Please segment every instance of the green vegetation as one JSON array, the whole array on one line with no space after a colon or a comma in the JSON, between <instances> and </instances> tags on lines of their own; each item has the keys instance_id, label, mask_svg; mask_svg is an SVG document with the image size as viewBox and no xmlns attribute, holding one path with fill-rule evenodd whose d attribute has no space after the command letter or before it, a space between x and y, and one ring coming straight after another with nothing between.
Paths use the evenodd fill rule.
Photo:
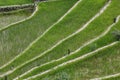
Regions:
<instances>
[{"instance_id":1,"label":"green vegetation","mask_svg":"<svg viewBox=\"0 0 120 80\"><path fill-rule=\"evenodd\" d=\"M45 79L52 80L50 79L55 80L60 79L63 73L68 75L66 77L68 76L68 80L88 80L92 78L100 77L101 75L101 77L106 75L113 74L119 72L120 72L120 70L118 66L120 66L119 59L120 53L119 55L120 49L119 51L120 43L116 45L107 49L101 51L97 53L98 54L94 56L83 61L80 61L74 64L70 65L69 65L63 69L58 71L55 71L57 72L53 75L54 74L49 75L42 79L38 78L40 79L36 78L36 80L47 80Z\"/></svg>"},{"instance_id":2,"label":"green vegetation","mask_svg":"<svg viewBox=\"0 0 120 80\"><path fill-rule=\"evenodd\" d=\"M6 20L6 22L0 24L0 67L12 60L14 60L6 66L0 69L0 76L5 75L2 77L0 77L0 80L8 80L6 79L12 80L16 78L19 80L27 79L28 80L88 80L116 74L120 72L120 41L120 4L119 6L120 1L116 0L81 0L81 2L78 0L61 0L49 2L52 0L48 0L48 2L43 2L39 3L36 8L35 13L31 18L30 15L32 10L23 10L4 14L0 14L0 20ZM24 18L30 18L24 21L13 25L11 25L4 29L1 29L8 25L12 23L23 19ZM14 3L11 2L10 5L17 4L23 4L31 2L26 0L20 3L17 1L13 1ZM110 5L104 10L102 14L100 13L101 8L105 7L109 1L111 1ZM116 78L104 79L107 80L119 80L120 77L114 77ZM91 19L93 21L87 25ZM100 16L95 17L97 13ZM3 73L9 73L6 75ZM9 4L6 3L5 6ZM114 43L114 45L110 45Z\"/></svg>"},{"instance_id":3,"label":"green vegetation","mask_svg":"<svg viewBox=\"0 0 120 80\"><path fill-rule=\"evenodd\" d=\"M0 0L0 6L4 6L13 5L18 5L31 3L34 1L32 0Z\"/></svg>"},{"instance_id":4,"label":"green vegetation","mask_svg":"<svg viewBox=\"0 0 120 80\"><path fill-rule=\"evenodd\" d=\"M0 29L5 27L6 26L7 26L12 23L19 21L26 18L30 16L31 14L30 10L29 9L27 10L23 10L17 11L10 13L12 12L6 13L1 13L0 16Z\"/></svg>"},{"instance_id":5,"label":"green vegetation","mask_svg":"<svg viewBox=\"0 0 120 80\"><path fill-rule=\"evenodd\" d=\"M47 29L54 23L64 14L66 13L68 9L70 9L72 5L77 1L73 0L69 1L67 0L63 0L65 1L60 1L49 3L40 3L39 8L39 9L34 16L30 19L26 21L22 22L18 24L13 25L3 31L0 32L0 45L2 49L0 49L1 50L0 53L1 53L0 56L0 66L1 66L6 63L10 60L12 59L19 54L33 41L39 36L43 34L43 32ZM63 5L64 3L66 5ZM10 69L9 66L8 69ZM3 69L2 69L3 71L5 70ZM2 72L1 69L0 72ZM62 4L63 6L61 7Z\"/></svg>"},{"instance_id":6,"label":"green vegetation","mask_svg":"<svg viewBox=\"0 0 120 80\"><path fill-rule=\"evenodd\" d=\"M103 31L107 31L106 30L109 26L110 25L113 23L113 19L116 14L117 17L120 13L120 11L115 11L114 14L111 14L112 9L114 10L116 8L116 9L118 8L120 8L120 7L118 4L117 8L115 7L113 9L113 6L116 5L116 1L114 1L113 3L112 1L112 5L103 13L105 14L103 14L89 25L85 30L77 35L66 41L62 44L56 48L53 49L55 50L50 51L48 54L43 57L40 57L42 58L36 60L37 63L41 63L42 64L46 62L48 62L55 59L55 60L62 57L62 56L67 55L67 49L72 49L78 46L78 47L81 46L80 44L82 43L83 46L84 42L84 41L86 42L87 42L91 39L89 39L90 36L90 38L93 37L93 38L99 36ZM111 35L113 34L111 34L113 30L114 32L114 27L116 27L118 30L119 28L120 23L119 22L116 26L113 26L112 30L106 35L100 39L89 45L84 48L79 52L73 55L67 57L63 60L59 61L55 61L52 63L50 63L46 65L39 68L38 68L32 72L26 75L26 77L36 74L37 74L43 71L53 67L54 66L64 62L68 60L73 59L87 53L92 51L98 48L104 46L113 42L117 40ZM102 21L105 20L105 23L102 24L97 26L98 27L94 27L97 25L95 24L100 24L101 20ZM87 34L91 34L91 36L90 35L86 35L87 32L90 32ZM109 15L109 18L105 16L108 15ZM31 63L31 67L33 64L34 63ZM80 38L82 35L82 39ZM80 43L76 43L76 41L78 42ZM100 27L101 25L102 27L102 28ZM94 30L94 31L91 30L95 29ZM86 41L84 40L88 40L88 41ZM71 43L73 44L68 44ZM83 33L85 34L82 34ZM94 49L93 48L94 46Z\"/></svg>"},{"instance_id":7,"label":"green vegetation","mask_svg":"<svg viewBox=\"0 0 120 80\"><path fill-rule=\"evenodd\" d=\"M66 17L66 18L54 27L42 38L34 45L22 56L14 61L10 66L6 66L9 67L12 65L16 66L15 67L26 61L39 54L51 46L55 44L55 42L56 42L61 39L67 36L71 33L80 28L97 13L100 9L101 8L102 8L104 4L105 6L106 1L104 0L99 1L96 3L94 3L94 0L92 1L88 1L86 4L86 0L85 0L79 4L78 7L77 7L67 16ZM31 67L31 63L29 64L31 69L32 66L40 65L39 64L44 61L41 61L37 63L35 62ZM30 69L27 67L29 66L26 66L28 69L20 68L23 69L18 71L25 71ZM92 8L93 10L93 12L88 15L87 14ZM70 23L66 23L70 20L71 18L71 22ZM97 4L99 6L95 8L94 8ZM25 56L29 54L30 54L32 55L30 55L26 57ZM84 5L84 7L80 7L82 6ZM78 14L82 13L81 14L81 15ZM94 6L92 7L89 6ZM77 15L72 15L75 14ZM33 54L30 53L35 53ZM78 10L79 8L79 12ZM86 19L83 19L84 18ZM81 23L83 24L80 24ZM61 31L58 31L59 30ZM40 44L42 45L39 45ZM43 45L45 46L42 46Z\"/></svg>"}]
</instances>

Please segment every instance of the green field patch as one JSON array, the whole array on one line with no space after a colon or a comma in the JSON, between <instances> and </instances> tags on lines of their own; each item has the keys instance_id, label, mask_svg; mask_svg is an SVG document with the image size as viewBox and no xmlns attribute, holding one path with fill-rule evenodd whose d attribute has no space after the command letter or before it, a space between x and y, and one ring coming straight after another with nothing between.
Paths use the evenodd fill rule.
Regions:
<instances>
[{"instance_id":1,"label":"green field patch","mask_svg":"<svg viewBox=\"0 0 120 80\"><path fill-rule=\"evenodd\" d=\"M29 9L27 10L23 10L17 11L6 13L1 13L0 16L0 29L1 29L9 25L10 24L14 23L21 20L26 18L30 16L31 15L31 11Z\"/></svg>"},{"instance_id":2,"label":"green field patch","mask_svg":"<svg viewBox=\"0 0 120 80\"><path fill-rule=\"evenodd\" d=\"M119 51L120 43L114 46L101 51L97 53L98 54L94 56L83 61L78 62L74 64L68 66L64 69L62 69L60 70L55 72L55 74L52 74L48 75L41 79L42 78L36 78L36 80L52 80L50 79L54 80L59 79L61 80L65 78L69 80L89 80L93 78L99 77L102 76L100 77L107 75L105 76L112 74L120 72L120 67L117 66L120 66L119 59L120 53L119 55L120 49ZM116 79L110 79L113 80L118 80ZM108 80L110 80L109 78Z\"/></svg>"},{"instance_id":3,"label":"green field patch","mask_svg":"<svg viewBox=\"0 0 120 80\"><path fill-rule=\"evenodd\" d=\"M117 40L112 35L111 33L114 31L114 26L111 31L104 37L91 44L84 48L78 53L74 55L73 55L70 57L66 57L66 61L67 60L75 58L78 56L82 55L88 52L92 51L102 46L106 45L115 41ZM119 8L119 4L117 7L117 8L115 7L113 8L113 5L116 5L117 1L114 1L111 6L112 7L108 7L110 8L106 11L105 12L102 16L99 17L101 18L95 19L97 20L92 23L99 23L99 22L104 20L107 19L105 23L103 24L100 24L100 26L102 26L103 29L103 25L106 26L106 25L107 24L107 26L108 26L113 23L113 21L114 17L118 16L120 14L119 11L115 11L114 14L109 12L112 11L111 9L115 10L113 9L115 9ZM41 72L49 68L52 68L53 66L58 64L60 62L55 62L55 63L44 66L39 68L27 75L27 77ZM47 56L45 55L46 58L44 58L40 61L42 62L46 60L50 61L54 57L56 58L57 55L59 59L60 56L59 56L57 51L62 51L63 49L63 48L69 47L64 45L60 48L60 47L57 49L55 49L56 52L56 56L54 56L55 54L52 54L55 52L50 52L52 53ZM95 32L98 32L93 35L97 34L101 27L98 27L98 28L99 30L96 30L97 28L95 30L97 31ZM105 18L105 15L109 15L109 18L111 15L111 18L108 19L108 17ZM119 29L119 22L115 27L118 29ZM74 45L75 42L69 42L67 43L72 43L71 47L73 45ZM36 62L40 63L39 60L41 59L37 60ZM73 39L69 39L71 40L75 39L75 37L71 38ZM80 41L78 39L77 38L76 42ZM90 31L86 31L89 32L93 30L88 30ZM93 24L88 25L90 26ZM65 50L67 51L68 48ZM64 62L65 60L61 61ZM77 37L80 39L79 37L81 36ZM95 47L94 46L95 44L96 46ZM93 46L94 48L94 49L93 50ZM89 26L88 28L90 28ZM89 34L91 34L90 32ZM64 53L63 55L65 55ZM50 58L51 55L51 59ZM110 23L108 24L107 23ZM70 45L69 46L70 48ZM59 50L60 49L62 50Z\"/></svg>"},{"instance_id":4,"label":"green field patch","mask_svg":"<svg viewBox=\"0 0 120 80\"><path fill-rule=\"evenodd\" d=\"M86 14L87 14L86 10L87 11L92 9L95 11L93 12L88 15L85 16L88 17L88 21L89 19L89 18L93 16L105 5L106 1L105 0L101 1L95 4L94 1L90 1L90 2L86 3L87 2L85 1L81 2L80 5L79 5L75 8L76 9L72 11L64 20L64 23L69 20L69 17L68 16L70 16L74 19L70 19L76 22L74 23L76 23L78 24L74 24L74 25L74 27L80 26L80 23L83 22L83 18L80 19L80 17L78 21L75 21L77 19L73 16L81 17L83 14L84 16L86 11ZM44 58L46 56L48 57L48 55L45 55L43 58L39 58L41 59L41 60L27 64L26 67L23 68L22 66L22 68L18 70L20 74L20 71L24 71L23 72L30 69L30 68L41 64L46 62L48 59L49 58L45 59L47 58ZM32 48L35 48L33 49L29 49L31 50L31 52L35 53L38 51L33 50L36 49L37 48L38 48L39 52L41 48L38 46L36 46ZM98 5L98 7L94 8L94 6L92 7L88 7L87 3L88 5L89 3L90 5L88 6L90 6L93 5ZM73 23L68 23L65 25L70 24L68 25L73 25L73 24ZM43 43L43 40L42 43L40 41L42 40L39 41L40 43L35 44L37 45L38 44L42 44ZM56 59L57 57L56 53L53 58L52 56L53 60L56 55ZM80 10L78 14L78 8ZM84 5L84 8L80 6L83 6ZM50 33L46 35L52 34ZM57 31L56 34L58 34ZM72 15L75 14L77 15ZM59 54L58 56L60 57ZM87 4L85 5L85 3ZM62 28L64 28L63 26ZM73 30L72 28L71 30ZM61 31L63 31L62 29ZM59 51L61 51L60 49ZM63 53L62 55L64 55ZM31 56L33 56L32 54ZM17 73L16 75L18 75ZM81 15L80 14L81 12ZM45 40L44 42L45 43ZM34 51L36 52L33 52Z\"/></svg>"},{"instance_id":5,"label":"green field patch","mask_svg":"<svg viewBox=\"0 0 120 80\"><path fill-rule=\"evenodd\" d=\"M44 30L45 31L54 23L64 14L66 13L68 9L70 9L72 5L77 1L73 0L69 1L67 0L63 0L65 1L61 1L46 3L40 3L39 5L39 9L35 15L30 19L26 21L22 22L18 24L13 25L3 31L0 32L0 45L2 49L0 49L1 50L0 53L0 62L1 60L0 64L1 66L6 63L10 60L12 59L20 53L33 41L39 36L43 34ZM0 69L0 73L4 72L4 69L2 69L2 72ZM8 67L8 70L10 70L10 67ZM63 5L64 3L66 5ZM61 7L62 4L63 6ZM6 69L5 71L7 71Z\"/></svg>"},{"instance_id":6,"label":"green field patch","mask_svg":"<svg viewBox=\"0 0 120 80\"><path fill-rule=\"evenodd\" d=\"M0 0L0 6L4 6L13 5L19 5L24 4L33 3L33 0Z\"/></svg>"}]
</instances>

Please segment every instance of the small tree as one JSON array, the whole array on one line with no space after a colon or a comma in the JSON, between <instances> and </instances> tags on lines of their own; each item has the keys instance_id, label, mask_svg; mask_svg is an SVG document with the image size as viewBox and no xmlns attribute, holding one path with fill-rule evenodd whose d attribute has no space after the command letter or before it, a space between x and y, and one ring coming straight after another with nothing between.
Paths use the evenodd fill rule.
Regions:
<instances>
[{"instance_id":1,"label":"small tree","mask_svg":"<svg viewBox=\"0 0 120 80\"><path fill-rule=\"evenodd\" d=\"M120 31L118 30L113 31L112 33L117 41L120 41Z\"/></svg>"},{"instance_id":2,"label":"small tree","mask_svg":"<svg viewBox=\"0 0 120 80\"><path fill-rule=\"evenodd\" d=\"M72 53L71 52L70 48L69 50L68 48L68 54Z\"/></svg>"},{"instance_id":3,"label":"small tree","mask_svg":"<svg viewBox=\"0 0 120 80\"><path fill-rule=\"evenodd\" d=\"M91 45L90 46L90 51L94 51L97 47L97 44L96 43Z\"/></svg>"},{"instance_id":4,"label":"small tree","mask_svg":"<svg viewBox=\"0 0 120 80\"><path fill-rule=\"evenodd\" d=\"M4 80L8 80L7 74L6 76L5 74Z\"/></svg>"}]
</instances>

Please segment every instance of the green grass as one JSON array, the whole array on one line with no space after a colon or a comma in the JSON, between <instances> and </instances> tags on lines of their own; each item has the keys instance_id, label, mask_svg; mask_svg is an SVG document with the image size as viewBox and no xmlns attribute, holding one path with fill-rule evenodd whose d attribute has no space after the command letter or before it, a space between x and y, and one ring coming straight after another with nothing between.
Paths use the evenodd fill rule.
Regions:
<instances>
[{"instance_id":1,"label":"green grass","mask_svg":"<svg viewBox=\"0 0 120 80\"><path fill-rule=\"evenodd\" d=\"M69 80L89 80L89 79L98 77L112 74L120 72L120 68L119 65L120 67L119 59L120 53L119 55L120 49L119 51L120 43L114 46L104 50L97 53L98 54L94 56L83 61L81 61L71 65L69 65L65 68L55 72L55 74L53 74L43 77L45 78L39 79L41 78L37 78L34 80L47 80L45 79L50 80L63 80L63 77L67 78Z\"/></svg>"},{"instance_id":2,"label":"green grass","mask_svg":"<svg viewBox=\"0 0 120 80\"><path fill-rule=\"evenodd\" d=\"M50 75L46 75L45 78L41 79L39 77L35 79L38 80L43 80L47 79L49 80L53 79L51 80L56 80L56 78L62 79L60 78L63 76L65 75L63 74L67 74L67 76L68 76L70 80L75 80L73 79L77 80L81 79L82 80L90 80L88 79L93 78L100 77L110 75L117 73L119 73L120 69L119 66L120 66L119 62L119 58L120 54L119 55L120 49L119 51L120 44L120 43L114 46L104 50L97 53L96 54L96 55L90 58L85 59L84 61L80 61L73 64L69 65L66 66L61 69L59 69L53 73L56 73L54 74L50 73ZM102 38L94 43L91 44L96 44L100 47L102 45L98 44L101 42L105 42L104 41L108 43L111 43L108 41L111 41L111 33L114 29L114 27L112 31L111 29L111 32L107 33L109 34L107 35L103 38ZM115 26L115 27L120 30L120 23ZM91 49L89 48L85 48L84 51L88 51ZM85 52L80 51L79 54L83 53L82 54ZM46 67L41 68L43 69L39 69L42 70ZM104 44L100 43L103 45L106 45ZM36 72L31 73L33 74ZM57 61L56 64L58 63ZM51 66L53 65L52 63ZM88 71L87 73L85 72Z\"/></svg>"},{"instance_id":3,"label":"green grass","mask_svg":"<svg viewBox=\"0 0 120 80\"><path fill-rule=\"evenodd\" d=\"M1 13L0 16L0 29L5 27L6 26L7 26L12 23L25 19L31 15L31 13L29 9L27 10L16 11L11 13L12 12L6 13Z\"/></svg>"},{"instance_id":4,"label":"green grass","mask_svg":"<svg viewBox=\"0 0 120 80\"><path fill-rule=\"evenodd\" d=\"M34 40L39 36L43 34L42 33L46 30L54 23L64 14L67 12L76 1L74 0L69 1L67 0L61 0L61 1L46 3L42 3L39 5L39 9L37 13L30 19L24 22L22 22L18 24L14 25L9 28L5 30L0 32L0 45L2 49L1 48L0 55L0 66L1 66L6 63L10 60L12 59L20 53ZM4 72L4 68L3 70L0 70L0 73ZM10 69L8 66L8 70ZM5 71L7 71L6 69ZM62 5L64 6L61 6Z\"/></svg>"},{"instance_id":5,"label":"green grass","mask_svg":"<svg viewBox=\"0 0 120 80\"><path fill-rule=\"evenodd\" d=\"M90 48L93 46L95 45L93 44L97 44L96 48L94 49L96 49L103 46L115 41L115 40L111 34L112 31L114 31L114 27L106 36L98 40L94 43L91 44L84 48L82 49L84 50L82 50L78 53L75 55L70 56L72 57L68 57L68 59L65 59L68 60L84 54L88 52L95 50ZM115 7L113 8L114 5L116 5L117 1L114 1L111 6L112 7L108 7L110 8L99 18L95 21L97 23L101 21L106 20L106 22L105 22L104 26L105 25L108 23L111 23L107 25L109 25L113 23L113 19L115 15L116 15L116 16L120 14L119 12L120 12L120 11L116 11L115 10L114 14L111 14L112 8L114 11L114 9L118 10L116 9L120 7L118 4L117 8ZM44 66L41 68L41 67L38 69L37 69L29 74L28 73L27 77L41 72L51 67L53 67L53 66L58 64L60 62L55 62L55 63ZM53 57L55 55L54 52L51 52L51 55L50 53L48 57L47 55L45 59L44 57L41 61L41 62L39 62L40 58L38 61L37 59L38 63L42 63L42 61L48 60L46 59L49 58L48 62L49 61L54 58ZM61 54L63 52L59 53L56 51L60 51L59 49L64 50L62 49L64 45L64 48L68 47L63 44L60 44L63 46L60 48L60 47L57 49L55 49L56 53L55 59L57 55L59 59L61 57L57 54ZM119 28L120 23L115 26L118 30ZM82 31L84 32L88 32L93 31L89 29L89 31ZM67 43L74 43L76 42L71 42L67 41ZM73 39L69 39L71 40L75 39L75 37L71 38ZM109 16L109 18L109 19L108 18L108 17L104 17L107 15ZM80 42L82 42L77 39L76 41ZM52 55L51 59L50 60L50 55L51 57ZM101 29L95 31L97 31L97 32ZM71 45L72 47L74 44ZM62 61L63 63L65 60ZM103 25L99 25L101 26L103 26ZM99 26L97 27L101 28ZM111 15L111 20L110 18ZM108 19L108 21L107 20L106 19ZM97 34L96 32L95 34ZM70 48L70 44L69 46Z\"/></svg>"},{"instance_id":6,"label":"green grass","mask_svg":"<svg viewBox=\"0 0 120 80\"><path fill-rule=\"evenodd\" d=\"M57 77L61 77L63 73L68 74L66 75L70 76L70 80L75 80L73 79L77 80L81 79L82 80L90 80L88 79L93 78L100 77L110 75L117 73L119 73L120 69L119 59L120 53L119 55L120 49L119 51L120 43L114 46L99 52L95 55L89 58L88 56L85 60L79 61L73 64L69 65L66 66L61 69L59 69L54 72L44 76L46 77L45 79L48 78L48 80L51 80L52 77L52 80L56 80ZM103 45L110 44L108 43L113 42L116 40L112 37L111 36L112 34L110 33L114 31L114 28L107 34L107 35L99 40L98 40L95 42L82 49L80 52L76 53L76 57L77 56L80 54L85 54L86 52L87 50L87 52L91 50L90 46L96 44L97 44L97 47L99 47ZM114 27L116 28L119 30L120 30L120 22ZM46 69L45 67L49 66L51 65L46 65L48 66L44 66L42 69L38 69L41 70ZM44 79L36 78L37 80L41 79L39 80L44 80ZM70 56L75 58L75 55L72 56ZM87 74L86 71L89 71ZM36 72L31 73L33 74ZM48 75L50 77L47 77ZM58 63L57 61L56 64ZM51 66L53 65L52 63ZM76 75L77 74L79 75Z\"/></svg>"},{"instance_id":7,"label":"green grass","mask_svg":"<svg viewBox=\"0 0 120 80\"><path fill-rule=\"evenodd\" d=\"M74 51L90 40L95 38L97 37L105 31L113 22L114 18L120 15L120 7L119 3L120 1L116 0L112 0L111 4L108 8L101 16L97 18L85 29L69 39L68 39L56 47L52 50L48 52L44 55L37 59L26 64L19 68L15 71L7 76L8 79L11 80L16 77L30 70L30 69L34 67L39 67L28 74L19 79L20 80L30 77L50 69L54 70L48 73L31 80L88 80L92 78L102 77L118 73L120 72L120 61L119 63L120 57L120 42L117 44L108 48L95 53L90 56L88 56L84 59L71 63L56 69L57 70L51 69L54 67L60 64L65 62L79 57L83 55L93 51L99 48L112 43L116 41L115 36L112 35L112 32L116 29L120 30L120 21L104 36L101 38L95 41L84 47L76 53L71 55L68 55L68 50L69 48L72 53ZM15 25L10 26L10 27L0 31L0 66L1 66L9 61L19 54L33 41L38 37L40 36L55 22L70 9L77 0L60 0L60 1L41 3L38 5L39 9L37 13L30 19L24 22L19 23ZM11 70L12 70L11 67L15 68L19 66L25 62L39 55L43 52L50 48L58 42L63 39L70 35L74 32L80 28L96 14L100 9L100 8L104 6L107 0L83 0L77 7L60 22L57 24L51 29L40 39L28 50L22 55L15 60L7 66L1 69L0 70L0 75L5 72ZM8 14L0 14L0 20L6 20L6 22L2 23L0 23L1 28L11 23L29 16L31 12L27 11L23 11L25 10L17 12L12 12ZM26 2L21 0L20 4L18 1L12 1L6 4L7 5L21 4L30 3L26 0ZM60 58L64 56L66 56L67 57L63 59L58 61L54 61L50 63L43 66L40 66L43 64ZM107 80L120 80L120 76L115 78L105 79ZM0 7L2 5L3 7L4 3L0 3ZM4 80L4 78L0 78L0 80Z\"/></svg>"},{"instance_id":8,"label":"green grass","mask_svg":"<svg viewBox=\"0 0 120 80\"><path fill-rule=\"evenodd\" d=\"M26 4L31 3L34 1L32 0L0 0L0 6L3 6L14 5Z\"/></svg>"},{"instance_id":9,"label":"green grass","mask_svg":"<svg viewBox=\"0 0 120 80\"><path fill-rule=\"evenodd\" d=\"M112 5L98 18L94 21L84 30L75 36L74 36L61 44L55 48L51 51L49 52L45 55L35 61L32 62L23 67L15 72L15 74L14 73L10 75L14 75L21 71L24 70L22 71L26 71L26 70L31 68L31 66L36 66L36 64L40 65L44 63L49 62L49 61L58 59L66 55L67 55L67 50L70 49L73 51L74 51L81 46L86 42L90 41L89 40L94 38L98 36L108 28L110 24L111 25L113 23L113 19L114 17L119 15L120 13L119 11L115 11L113 15L112 13L110 12L115 9L119 8L119 4L117 7L112 8L112 10L111 9L111 7L113 7L114 3L113 1ZM80 55L79 53L68 57L64 60L59 61L61 62L56 62L45 66L41 68L41 67L38 69L37 69L26 76L27 77L33 75L34 75L48 69L53 67L54 66L63 62L77 57L81 55L83 55L83 53L81 53ZM91 45L95 46L93 45L95 44L90 44L89 47L90 50L84 50L88 52L85 52L84 52L85 55L85 53L90 52L91 48L90 49ZM103 46L112 42L110 41L105 44L100 45L99 47ZM104 19L105 21L105 23L103 23L101 24L101 23ZM110 16L109 19L106 15ZM110 37L114 38L110 35L109 37ZM114 40L112 39L112 41L116 41ZM99 46L95 47L98 48L98 47ZM87 35L90 34L92 35ZM99 23L100 25L98 25ZM102 25L102 29L101 27Z\"/></svg>"},{"instance_id":10,"label":"green grass","mask_svg":"<svg viewBox=\"0 0 120 80\"><path fill-rule=\"evenodd\" d=\"M28 51L23 56L19 58L15 61L11 65L17 66L23 62L31 58L35 55L40 53L41 51L47 49L45 48L49 48L49 45L53 45L53 40L54 42L54 44L61 38L65 37L79 28L83 25L98 12L103 5L105 4L106 0L102 0L95 3L94 2L96 1L92 0L94 1L88 1L86 4L86 0L83 1L83 2L78 5L78 7L74 8L76 9L71 12L73 13L71 13L61 22L48 32L48 34L47 34L40 40ZM93 9L93 12L88 15L87 14L89 10L90 10ZM27 58L25 57L26 55L29 56ZM95 9L94 6L97 5L97 6ZM71 18L71 22L67 22L70 20ZM24 71L25 71L25 69L23 70L23 69L22 67L22 71ZM27 55L29 54L30 54L32 55L28 55L30 56ZM85 5L84 6L84 7L81 6ZM89 7L92 6L94 7ZM75 14L77 15L72 15ZM30 53L35 53L33 54ZM35 66L37 65L32 65ZM78 10L79 8L79 12ZM79 15L80 14L82 15ZM86 19L83 19L84 18ZM81 23L83 24L80 24ZM73 26L75 27L72 27ZM58 31L59 30L61 31ZM54 34L55 33L57 34ZM40 44L42 45L39 45ZM43 45L45 46L42 46ZM8 67L9 69L9 66Z\"/></svg>"}]
</instances>

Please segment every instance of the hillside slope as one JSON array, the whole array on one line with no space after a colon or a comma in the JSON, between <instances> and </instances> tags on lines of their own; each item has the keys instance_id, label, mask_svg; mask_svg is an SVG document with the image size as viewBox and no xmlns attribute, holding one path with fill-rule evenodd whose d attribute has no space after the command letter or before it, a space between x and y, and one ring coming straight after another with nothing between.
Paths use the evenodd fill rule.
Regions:
<instances>
[{"instance_id":1,"label":"hillside slope","mask_svg":"<svg viewBox=\"0 0 120 80\"><path fill-rule=\"evenodd\" d=\"M24 10L17 12L15 16L13 11L10 16L9 14L10 20L14 14L13 19L17 15L23 15L23 18L19 16L15 18L18 18L9 22L9 20L2 24L2 19L8 19L3 14L0 22L1 27L0 28L0 80L7 80L5 79L12 80L119 80L120 78L120 21L120 1L118 0L61 0L50 0L43 2L39 2L35 8L32 14L28 11ZM11 1L7 3L0 3L0 5L10 5L19 4L29 3L33 2L29 0L21 1L15 1ZM29 15L24 16L23 13ZM6 25L10 25L7 28Z\"/></svg>"}]
</instances>

